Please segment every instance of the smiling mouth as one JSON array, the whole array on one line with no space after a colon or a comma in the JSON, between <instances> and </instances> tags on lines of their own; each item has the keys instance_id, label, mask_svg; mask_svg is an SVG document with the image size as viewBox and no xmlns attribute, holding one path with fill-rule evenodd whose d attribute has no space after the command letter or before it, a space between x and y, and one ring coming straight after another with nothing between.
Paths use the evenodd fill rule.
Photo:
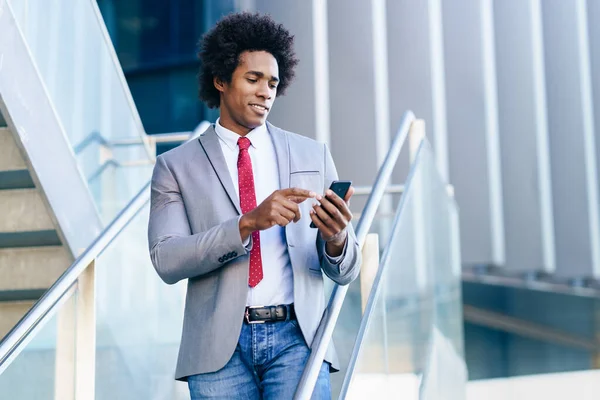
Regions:
<instances>
[{"instance_id":1,"label":"smiling mouth","mask_svg":"<svg viewBox=\"0 0 600 400\"><path fill-rule=\"evenodd\" d=\"M255 104L251 104L249 105L256 109L260 111L266 112L269 111L269 108L266 107L261 105Z\"/></svg>"}]
</instances>

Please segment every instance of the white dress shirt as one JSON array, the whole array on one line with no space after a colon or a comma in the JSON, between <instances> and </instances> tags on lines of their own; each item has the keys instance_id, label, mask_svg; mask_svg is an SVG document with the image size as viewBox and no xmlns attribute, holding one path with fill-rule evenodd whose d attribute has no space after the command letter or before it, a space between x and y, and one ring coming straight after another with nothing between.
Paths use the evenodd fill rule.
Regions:
<instances>
[{"instance_id":1,"label":"white dress shirt","mask_svg":"<svg viewBox=\"0 0 600 400\"><path fill-rule=\"evenodd\" d=\"M276 225L271 228L259 232L262 261L263 277L260 283L253 288L249 288L247 306L268 306L293 303L293 274L287 246L284 228ZM250 141L252 146L248 149L252 164L256 199L256 205L260 204L275 191L280 189L278 164L275 149L266 125L266 123L249 132L246 136ZM219 138L220 145L238 197L239 197L239 184L237 164L239 151L237 143L240 135L221 126L219 118L215 125L215 131Z\"/></svg>"}]
</instances>

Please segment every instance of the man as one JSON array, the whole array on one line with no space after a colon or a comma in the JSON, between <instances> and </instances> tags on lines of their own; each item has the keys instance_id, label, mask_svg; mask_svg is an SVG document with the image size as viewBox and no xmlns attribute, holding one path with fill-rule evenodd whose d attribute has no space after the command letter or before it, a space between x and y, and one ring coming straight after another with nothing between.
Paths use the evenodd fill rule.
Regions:
<instances>
[{"instance_id":1,"label":"man","mask_svg":"<svg viewBox=\"0 0 600 400\"><path fill-rule=\"evenodd\" d=\"M297 61L293 49L293 38L285 28L268 17L255 14L242 13L226 16L201 41L200 97L210 107L219 107L221 117L201 137L159 156L153 173L149 241L152 262L161 278L169 285L188 278L188 287L182 338L175 378L187 381L192 399L292 399L306 362L314 336L324 310L323 273L339 284L348 284L358 275L360 262L359 247L350 223L351 215L348 205L353 189L342 199L330 191L320 194L338 176L327 146L307 138L284 131L265 121L277 95L281 95L292 81ZM331 346L322 367L313 398L330 398L329 368L335 368L338 361Z\"/></svg>"}]
</instances>

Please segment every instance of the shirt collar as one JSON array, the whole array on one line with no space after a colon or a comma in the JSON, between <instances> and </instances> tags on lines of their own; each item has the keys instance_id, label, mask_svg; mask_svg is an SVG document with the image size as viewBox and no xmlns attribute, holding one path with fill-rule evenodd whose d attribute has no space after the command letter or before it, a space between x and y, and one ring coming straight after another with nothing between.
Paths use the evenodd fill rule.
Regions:
<instances>
[{"instance_id":1,"label":"shirt collar","mask_svg":"<svg viewBox=\"0 0 600 400\"><path fill-rule=\"evenodd\" d=\"M238 140L241 136L234 132L224 127L220 123L220 117L215 124L215 131L220 140L221 140L232 150L237 150L238 146L237 144ZM268 130L266 124L262 124L249 132L246 136L251 142L252 147L257 148L261 148L269 138Z\"/></svg>"}]
</instances>

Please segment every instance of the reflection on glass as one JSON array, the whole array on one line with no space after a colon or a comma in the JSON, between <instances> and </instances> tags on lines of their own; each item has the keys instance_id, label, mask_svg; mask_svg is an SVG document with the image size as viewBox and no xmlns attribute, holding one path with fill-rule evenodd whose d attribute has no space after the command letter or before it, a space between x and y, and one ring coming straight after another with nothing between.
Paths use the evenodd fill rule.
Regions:
<instances>
[{"instance_id":1,"label":"reflection on glass","mask_svg":"<svg viewBox=\"0 0 600 400\"><path fill-rule=\"evenodd\" d=\"M362 313L362 300L360 278L350 284L336 324L333 333L333 340L339 360L340 371L330 375L331 382L332 398L337 398L339 395L359 329L361 323ZM379 213L376 215L369 233L377 233L380 239L389 235L389 229L393 221L393 215ZM331 295L331 290L326 290L326 299L329 299ZM329 283L327 287L332 289L333 283L327 279Z\"/></svg>"},{"instance_id":2,"label":"reflection on glass","mask_svg":"<svg viewBox=\"0 0 600 400\"><path fill-rule=\"evenodd\" d=\"M379 276L376 280L369 316L362 320L364 335L358 339L354 374L346 377L349 384L347 398L386 398L390 396L409 399L465 399L466 370L464 361L460 285L460 262L456 238L458 227L454 201L447 193L445 184L437 173L429 143L423 142L412 168L381 263Z\"/></svg>"},{"instance_id":3,"label":"reflection on glass","mask_svg":"<svg viewBox=\"0 0 600 400\"><path fill-rule=\"evenodd\" d=\"M84 0L80 1L60 0L50 2L43 0L9 0L8 4L14 13L58 119L74 151L82 176L88 178L109 160L114 160L123 165L129 162L149 161L153 158L144 142L145 133L133 102L111 43L97 9L96 1ZM117 150L110 143L123 139L136 139L141 145ZM99 208L105 208L101 203L103 199L95 198Z\"/></svg>"},{"instance_id":4,"label":"reflection on glass","mask_svg":"<svg viewBox=\"0 0 600 400\"><path fill-rule=\"evenodd\" d=\"M2 399L36 400L40 399L67 398L74 398L75 362L75 331L76 327L75 306L77 293L74 291L67 294L64 302L51 312L53 315L0 376L0 395Z\"/></svg>"},{"instance_id":5,"label":"reflection on glass","mask_svg":"<svg viewBox=\"0 0 600 400\"><path fill-rule=\"evenodd\" d=\"M147 247L147 229L149 210L148 204L98 259L96 265L97 325L96 374L96 398L100 400L127 399L186 399L188 386L174 380L175 363L181 334L185 293L185 282L170 286L161 281L152 266Z\"/></svg>"}]
</instances>

